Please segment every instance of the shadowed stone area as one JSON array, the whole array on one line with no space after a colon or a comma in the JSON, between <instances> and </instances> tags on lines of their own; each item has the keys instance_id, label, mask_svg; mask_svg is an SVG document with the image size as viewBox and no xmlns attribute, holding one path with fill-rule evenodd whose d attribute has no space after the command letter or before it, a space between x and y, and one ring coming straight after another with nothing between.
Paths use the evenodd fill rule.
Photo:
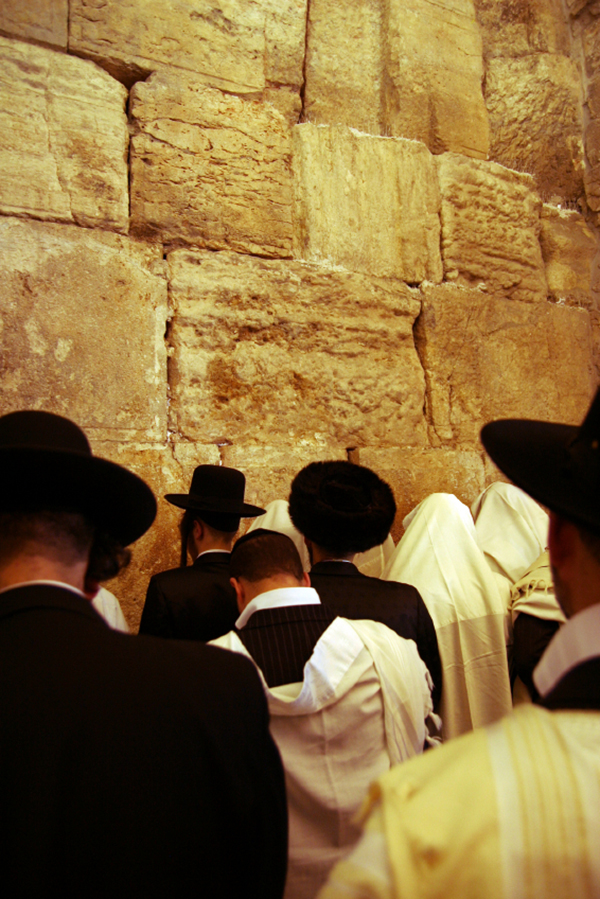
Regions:
<instances>
[{"instance_id":1,"label":"shadowed stone area","mask_svg":"<svg viewBox=\"0 0 600 899\"><path fill-rule=\"evenodd\" d=\"M164 440L166 436L166 355L163 336L166 313L166 286L160 249L112 233L0 217L0 317L2 413L24 408L43 409L74 419L91 438L110 440Z\"/></svg>"}]
</instances>

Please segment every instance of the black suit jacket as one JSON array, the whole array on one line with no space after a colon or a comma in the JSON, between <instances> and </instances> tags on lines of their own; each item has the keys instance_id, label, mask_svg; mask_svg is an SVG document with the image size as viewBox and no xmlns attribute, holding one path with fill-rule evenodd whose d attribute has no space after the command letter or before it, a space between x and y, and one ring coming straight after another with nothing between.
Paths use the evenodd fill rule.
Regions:
<instances>
[{"instance_id":1,"label":"black suit jacket","mask_svg":"<svg viewBox=\"0 0 600 899\"><path fill-rule=\"evenodd\" d=\"M268 731L268 713L263 690L254 666L241 656L201 644L133 637L110 630L87 601L63 588L38 585L13 589L0 595L0 877L5 897L152 897L181 896L281 898L287 854L287 817L281 760Z\"/></svg>"},{"instance_id":2,"label":"black suit jacket","mask_svg":"<svg viewBox=\"0 0 600 899\"><path fill-rule=\"evenodd\" d=\"M415 641L420 655L430 672L434 685L432 696L434 707L438 708L442 687L442 671L435 629L430 615L418 591L412 586L393 581L387 581L363 575L354 564L346 562L324 561L315 564L310 571L311 584L316 590L325 606L337 615L351 619L366 619L384 623L400 636Z\"/></svg>"},{"instance_id":3,"label":"black suit jacket","mask_svg":"<svg viewBox=\"0 0 600 899\"><path fill-rule=\"evenodd\" d=\"M310 657L318 640L336 616L319 604L312 604L259 610L252 614L243 628L236 631L244 645L263 673L269 687L302 681L304 666Z\"/></svg>"},{"instance_id":4,"label":"black suit jacket","mask_svg":"<svg viewBox=\"0 0 600 899\"><path fill-rule=\"evenodd\" d=\"M567 672L550 693L538 700L539 704L551 710L600 710L600 657L595 657L584 662Z\"/></svg>"},{"instance_id":5,"label":"black suit jacket","mask_svg":"<svg viewBox=\"0 0 600 899\"><path fill-rule=\"evenodd\" d=\"M239 614L235 592L229 583L229 553L208 552L196 559L192 566L168 570L155 575L150 580L138 633L171 638L210 641L231 631Z\"/></svg>"}]
</instances>

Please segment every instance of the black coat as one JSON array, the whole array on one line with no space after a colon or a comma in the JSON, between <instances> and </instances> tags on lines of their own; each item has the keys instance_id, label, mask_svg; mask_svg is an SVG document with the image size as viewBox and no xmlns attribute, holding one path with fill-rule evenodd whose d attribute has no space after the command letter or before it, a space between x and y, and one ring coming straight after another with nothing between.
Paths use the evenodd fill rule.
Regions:
<instances>
[{"instance_id":1,"label":"black coat","mask_svg":"<svg viewBox=\"0 0 600 899\"><path fill-rule=\"evenodd\" d=\"M430 672L434 685L432 696L434 707L438 708L442 687L442 671L435 629L430 615L416 587L393 581L387 581L363 575L352 563L335 561L324 561L315 564L310 571L311 584L316 590L325 606L337 615L355 620L366 619L384 623L400 636L415 641L420 655Z\"/></svg>"},{"instance_id":2,"label":"black coat","mask_svg":"<svg viewBox=\"0 0 600 899\"><path fill-rule=\"evenodd\" d=\"M64 588L38 585L18 587L0 595L0 879L5 897L168 897L281 898L286 865L287 825L283 772L278 752L269 734L266 700L254 665L239 655L199 644L134 637L110 630L86 601Z\"/></svg>"},{"instance_id":3,"label":"black coat","mask_svg":"<svg viewBox=\"0 0 600 899\"><path fill-rule=\"evenodd\" d=\"M210 641L229 632L234 626L239 614L235 594L229 580L229 553L207 552L198 557L192 566L168 570L155 575L150 580L138 633L171 638Z\"/></svg>"},{"instance_id":4,"label":"black coat","mask_svg":"<svg viewBox=\"0 0 600 899\"><path fill-rule=\"evenodd\" d=\"M600 711L600 657L592 657L566 672L562 678L548 694L538 700L539 704L551 710L593 710Z\"/></svg>"}]
</instances>

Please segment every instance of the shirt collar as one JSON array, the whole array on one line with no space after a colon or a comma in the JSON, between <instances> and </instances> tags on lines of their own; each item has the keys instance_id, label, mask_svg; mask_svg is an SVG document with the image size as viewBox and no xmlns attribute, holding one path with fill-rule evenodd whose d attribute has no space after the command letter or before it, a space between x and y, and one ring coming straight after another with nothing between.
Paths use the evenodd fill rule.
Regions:
<instances>
[{"instance_id":1,"label":"shirt collar","mask_svg":"<svg viewBox=\"0 0 600 899\"><path fill-rule=\"evenodd\" d=\"M237 629L244 627L248 620L254 612L261 610L291 606L322 604L315 588L298 586L281 588L265 592L253 598L244 609L236 621Z\"/></svg>"},{"instance_id":2,"label":"shirt collar","mask_svg":"<svg viewBox=\"0 0 600 899\"><path fill-rule=\"evenodd\" d=\"M84 593L72 585L59 581L47 579L32 579L34 580L23 581L0 589L0 594L16 588L35 585L44 585L53 586L68 590L87 600L87 598Z\"/></svg>"},{"instance_id":3,"label":"shirt collar","mask_svg":"<svg viewBox=\"0 0 600 899\"><path fill-rule=\"evenodd\" d=\"M561 626L549 644L534 672L533 679L541 696L546 696L570 670L591 658L600 656L600 603L591 606L578 613Z\"/></svg>"},{"instance_id":4,"label":"shirt collar","mask_svg":"<svg viewBox=\"0 0 600 899\"><path fill-rule=\"evenodd\" d=\"M197 555L195 561L201 557L209 553L220 553L229 555L230 551L229 550L217 549L209 549L211 550L207 550L203 551Z\"/></svg>"}]
</instances>

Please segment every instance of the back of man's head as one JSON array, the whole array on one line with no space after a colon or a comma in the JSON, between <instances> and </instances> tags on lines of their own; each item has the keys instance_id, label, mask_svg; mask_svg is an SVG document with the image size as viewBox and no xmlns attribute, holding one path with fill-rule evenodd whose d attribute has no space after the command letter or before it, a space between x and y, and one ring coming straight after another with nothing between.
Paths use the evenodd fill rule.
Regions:
<instances>
[{"instance_id":1,"label":"back of man's head","mask_svg":"<svg viewBox=\"0 0 600 899\"><path fill-rule=\"evenodd\" d=\"M230 560L230 575L237 580L243 579L252 583L273 579L278 576L290 576L300 583L304 574L301 560L293 541L286 535L264 529L257 529L241 537L234 545Z\"/></svg>"},{"instance_id":2,"label":"back of man's head","mask_svg":"<svg viewBox=\"0 0 600 899\"><path fill-rule=\"evenodd\" d=\"M335 555L342 556L347 554L363 552L384 542L388 535L395 516L396 506L391 488L373 470L345 461L322 461L309 464L297 474L292 483L289 501L289 513L293 523L303 536L321 548L329 550Z\"/></svg>"}]
</instances>

